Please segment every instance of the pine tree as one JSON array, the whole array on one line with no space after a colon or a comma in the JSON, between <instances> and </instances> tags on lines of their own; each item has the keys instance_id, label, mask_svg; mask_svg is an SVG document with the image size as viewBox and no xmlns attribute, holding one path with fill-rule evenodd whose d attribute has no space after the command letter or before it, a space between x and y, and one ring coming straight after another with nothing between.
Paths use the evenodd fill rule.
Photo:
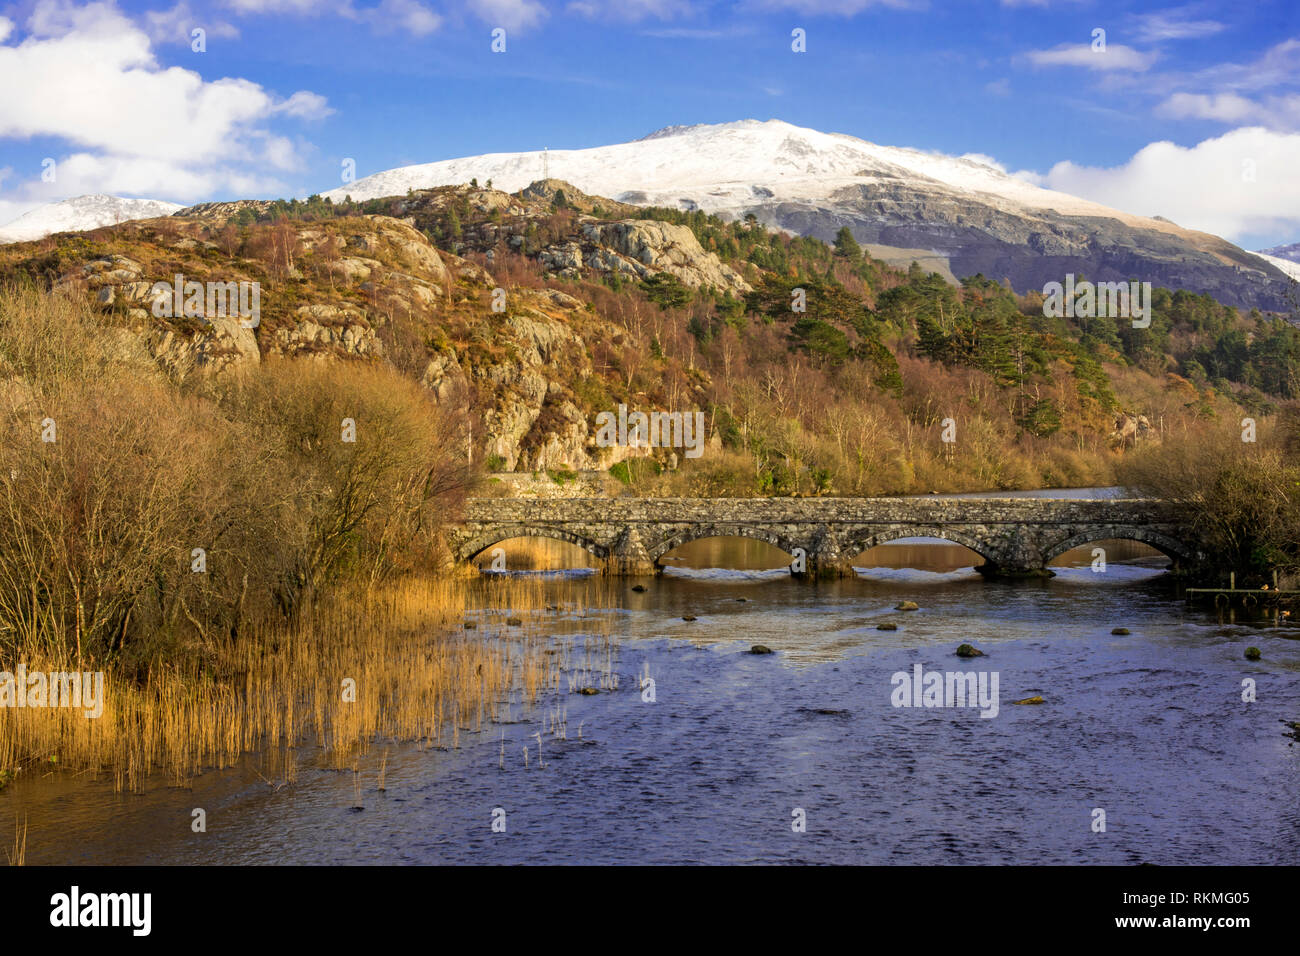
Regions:
<instances>
[{"instance_id":1,"label":"pine tree","mask_svg":"<svg viewBox=\"0 0 1300 956\"><path fill-rule=\"evenodd\" d=\"M856 262L862 259L862 250L849 228L845 226L840 229L834 242L835 254L852 262Z\"/></svg>"}]
</instances>

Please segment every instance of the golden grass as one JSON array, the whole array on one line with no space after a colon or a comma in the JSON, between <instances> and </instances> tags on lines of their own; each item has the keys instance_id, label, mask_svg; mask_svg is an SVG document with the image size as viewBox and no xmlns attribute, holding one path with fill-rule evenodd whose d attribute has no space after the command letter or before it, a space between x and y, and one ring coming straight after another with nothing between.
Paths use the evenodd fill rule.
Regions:
<instances>
[{"instance_id":1,"label":"golden grass","mask_svg":"<svg viewBox=\"0 0 1300 956\"><path fill-rule=\"evenodd\" d=\"M25 819L20 829L15 817L15 830L14 845L12 850L6 850L8 865L13 866L24 866L26 862L27 829L27 823Z\"/></svg>"},{"instance_id":2,"label":"golden grass","mask_svg":"<svg viewBox=\"0 0 1300 956\"><path fill-rule=\"evenodd\" d=\"M111 774L118 790L139 791L151 775L160 774L176 785L187 785L202 769L227 767L249 752L261 752L271 777L290 783L296 772L295 749L316 745L338 769L348 767L377 740L413 741L424 747L458 746L462 730L482 730L484 723L508 717L513 700L530 709L544 692L558 690L570 650L552 651L544 626L558 609L547 610L543 581L513 578L489 582L470 608L471 582L456 577L408 581L370 595L330 600L307 612L295 626L264 627L231 641L200 644L180 662L156 663L140 681L106 670L103 715L93 720L70 708L0 709L0 772L32 765ZM607 671L612 664L608 636L587 638L584 665ZM75 663L32 652L23 656L28 672L74 670Z\"/></svg>"}]
</instances>

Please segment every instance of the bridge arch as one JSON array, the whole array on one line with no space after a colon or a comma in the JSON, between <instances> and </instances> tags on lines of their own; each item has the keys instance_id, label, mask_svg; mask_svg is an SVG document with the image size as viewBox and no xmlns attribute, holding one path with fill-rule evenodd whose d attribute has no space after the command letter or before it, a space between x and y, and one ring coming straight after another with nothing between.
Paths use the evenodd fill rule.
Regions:
<instances>
[{"instance_id":1,"label":"bridge arch","mask_svg":"<svg viewBox=\"0 0 1300 956\"><path fill-rule=\"evenodd\" d=\"M855 557L879 545L901 538L937 538L964 546L991 564L995 563L992 546L962 531L944 526L934 526L918 525L879 531L860 538L851 539L843 549L843 553L849 557Z\"/></svg>"},{"instance_id":2,"label":"bridge arch","mask_svg":"<svg viewBox=\"0 0 1300 956\"><path fill-rule=\"evenodd\" d=\"M501 525L477 535L454 549L459 560L472 561L490 547L508 539L529 537L538 538L546 538L568 542L584 549L598 558L604 559L610 555L608 548L590 539L564 529L540 525L520 525Z\"/></svg>"},{"instance_id":3,"label":"bridge arch","mask_svg":"<svg viewBox=\"0 0 1300 956\"><path fill-rule=\"evenodd\" d=\"M1150 528L1110 525L1091 528L1043 548L1044 562L1050 562L1071 549L1107 539L1131 540L1150 545L1175 562L1193 560L1196 556L1194 550L1181 542L1159 531Z\"/></svg>"},{"instance_id":4,"label":"bridge arch","mask_svg":"<svg viewBox=\"0 0 1300 956\"><path fill-rule=\"evenodd\" d=\"M675 548L692 541L716 537L743 537L762 541L772 545L784 552L793 555L795 547L806 547L812 543L798 544L778 533L765 528L745 525L699 525L681 529L667 538L655 543L646 545L646 549L652 561L657 563L662 556Z\"/></svg>"}]
</instances>

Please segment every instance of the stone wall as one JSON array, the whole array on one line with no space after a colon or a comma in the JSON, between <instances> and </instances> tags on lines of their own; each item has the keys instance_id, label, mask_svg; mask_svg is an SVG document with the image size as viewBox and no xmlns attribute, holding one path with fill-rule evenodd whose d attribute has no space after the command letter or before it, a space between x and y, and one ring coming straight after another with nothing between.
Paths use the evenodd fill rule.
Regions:
<instances>
[{"instance_id":1,"label":"stone wall","mask_svg":"<svg viewBox=\"0 0 1300 956\"><path fill-rule=\"evenodd\" d=\"M863 551L895 538L918 536L943 538L966 546L985 558L987 574L1045 575L1047 562L1068 549L1107 538L1130 538L1152 545L1178 562L1197 557L1193 517L1176 506L1153 500L1095 499L808 498L746 499L569 498L548 500L474 499L467 503L463 522L452 531L451 543L456 556L466 560L509 536L543 536L569 541L606 560L611 574L655 574L658 559L671 549L699 537L738 536L764 540L791 554L815 576L852 574L851 559Z\"/></svg>"}]
</instances>

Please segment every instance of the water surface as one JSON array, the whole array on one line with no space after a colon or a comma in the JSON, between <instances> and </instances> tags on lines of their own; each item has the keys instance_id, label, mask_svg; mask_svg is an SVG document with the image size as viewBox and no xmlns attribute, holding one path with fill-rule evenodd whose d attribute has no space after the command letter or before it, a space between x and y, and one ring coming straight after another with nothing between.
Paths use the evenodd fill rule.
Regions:
<instances>
[{"instance_id":1,"label":"water surface","mask_svg":"<svg viewBox=\"0 0 1300 956\"><path fill-rule=\"evenodd\" d=\"M825 583L793 581L781 566L790 558L759 542L713 538L679 548L663 577L642 582L569 574L543 575L543 586L559 608L544 624L560 643L609 632L620 689L587 697L563 687L532 710L513 707L512 721L463 735L456 751L380 741L361 761L364 811L353 812L353 777L304 752L295 782L276 790L257 776L260 760L198 777L192 790L153 785L142 795L114 794L107 781L61 776L22 780L0 796L0 827L26 817L30 863L927 863L1300 863L1300 767L1281 721L1300 719L1300 630L1263 621L1238 624L1186 606L1162 579L1163 560L1142 545L1110 541L1105 573L1092 571L1090 547L1063 557L1054 579L1014 584L985 581L971 566L979 559L958 545L892 542L864 555L859 579ZM997 717L983 719L975 708L892 707L893 674L925 670L997 672L1001 694ZM988 654L966 662L952 652L968 641ZM208 833L190 832L194 807L207 811ZM376 790L378 762L387 749L386 792ZM1258 700L1242 702L1244 679L1256 681ZM495 808L505 810L506 833L491 830ZM1243 649L1252 643L1263 650L1262 661L1244 661ZM1106 811L1106 832L1093 832L1094 810ZM648 671L655 701L645 701L639 683ZM796 810L803 811L807 832L792 831ZM918 612L893 610L904 598L920 605ZM771 656L747 653L754 643L773 648ZM1012 705L1037 694L1043 705Z\"/></svg>"}]
</instances>

